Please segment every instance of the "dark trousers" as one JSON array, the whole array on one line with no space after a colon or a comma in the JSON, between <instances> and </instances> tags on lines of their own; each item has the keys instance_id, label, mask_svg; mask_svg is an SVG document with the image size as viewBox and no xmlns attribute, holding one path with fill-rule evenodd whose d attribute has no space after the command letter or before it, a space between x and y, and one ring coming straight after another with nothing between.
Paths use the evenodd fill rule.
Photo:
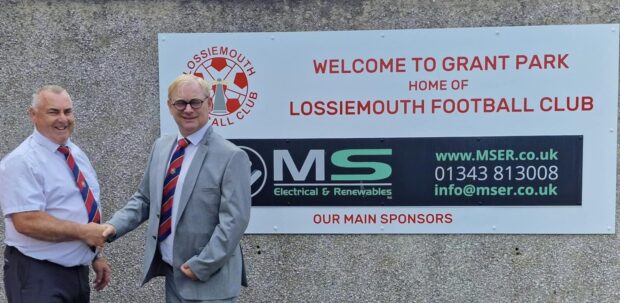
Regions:
<instances>
[{"instance_id":1,"label":"dark trousers","mask_svg":"<svg viewBox=\"0 0 620 303\"><path fill-rule=\"evenodd\" d=\"M9 303L31 303L35 302L66 303L90 303L89 270L87 266L66 267L47 261L38 260L24 255L15 248L7 246L4 253L4 285L7 298Z\"/></svg>"}]
</instances>

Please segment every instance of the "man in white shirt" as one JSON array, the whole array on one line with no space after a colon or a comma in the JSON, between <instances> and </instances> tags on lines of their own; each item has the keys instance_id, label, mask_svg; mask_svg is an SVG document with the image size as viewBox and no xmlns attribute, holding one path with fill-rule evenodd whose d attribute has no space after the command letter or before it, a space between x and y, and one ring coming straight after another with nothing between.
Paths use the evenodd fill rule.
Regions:
<instances>
[{"instance_id":1,"label":"man in white shirt","mask_svg":"<svg viewBox=\"0 0 620 303\"><path fill-rule=\"evenodd\" d=\"M109 282L111 271L105 258L97 256L97 248L102 248L105 242L102 236L101 213L99 206L99 186L94 170L85 154L70 139L75 123L71 99L66 90L58 86L44 86L34 95L29 114L35 128L32 134L0 162L0 202L5 222L5 261L4 284L8 302L90 302L90 289L88 279L88 265L92 264L96 277L94 284L96 290L102 290Z\"/></svg>"}]
</instances>

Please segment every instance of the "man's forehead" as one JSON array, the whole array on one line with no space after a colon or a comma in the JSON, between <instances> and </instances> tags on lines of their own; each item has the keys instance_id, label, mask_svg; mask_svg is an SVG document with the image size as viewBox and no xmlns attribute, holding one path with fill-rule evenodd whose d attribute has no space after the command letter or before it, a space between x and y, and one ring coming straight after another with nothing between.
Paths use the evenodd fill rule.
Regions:
<instances>
[{"instance_id":1,"label":"man's forehead","mask_svg":"<svg viewBox=\"0 0 620 303\"><path fill-rule=\"evenodd\" d=\"M72 101L69 95L65 91L58 93L51 91L42 91L41 94L40 105L47 108L72 108Z\"/></svg>"},{"instance_id":2,"label":"man's forehead","mask_svg":"<svg viewBox=\"0 0 620 303\"><path fill-rule=\"evenodd\" d=\"M204 94L199 84L195 82L191 81L187 81L189 82L180 83L172 94L174 96L185 95L187 94L199 96L203 96Z\"/></svg>"}]
</instances>

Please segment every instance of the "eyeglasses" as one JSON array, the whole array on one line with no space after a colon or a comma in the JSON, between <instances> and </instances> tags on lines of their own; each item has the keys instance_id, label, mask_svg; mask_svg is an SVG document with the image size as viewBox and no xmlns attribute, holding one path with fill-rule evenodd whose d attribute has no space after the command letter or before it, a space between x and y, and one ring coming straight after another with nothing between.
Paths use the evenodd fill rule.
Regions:
<instances>
[{"instance_id":1,"label":"eyeglasses","mask_svg":"<svg viewBox=\"0 0 620 303\"><path fill-rule=\"evenodd\" d=\"M182 100L177 100L172 103L175 108L180 111L184 111L186 108L188 104L189 104L192 109L199 109L205 101L206 100L196 99L191 99L190 101Z\"/></svg>"}]
</instances>

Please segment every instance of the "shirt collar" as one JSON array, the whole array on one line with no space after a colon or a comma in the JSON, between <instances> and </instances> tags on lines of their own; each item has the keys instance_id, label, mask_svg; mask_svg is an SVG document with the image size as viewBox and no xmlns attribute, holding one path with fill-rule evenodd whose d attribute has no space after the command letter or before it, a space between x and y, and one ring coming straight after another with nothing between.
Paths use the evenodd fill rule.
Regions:
<instances>
[{"instance_id":1,"label":"shirt collar","mask_svg":"<svg viewBox=\"0 0 620 303\"><path fill-rule=\"evenodd\" d=\"M35 128L33 132L33 138L35 142L47 150L51 152L55 152L58 148L60 145L52 141L48 138L43 135ZM66 142L65 146L69 146L72 144L70 140L70 139Z\"/></svg>"},{"instance_id":2,"label":"shirt collar","mask_svg":"<svg viewBox=\"0 0 620 303\"><path fill-rule=\"evenodd\" d=\"M188 138L191 143L191 145L197 145L203 138L207 131L211 125L209 124L205 124L202 128L188 136L184 138ZM177 141L184 137L179 133L178 136Z\"/></svg>"}]
</instances>

